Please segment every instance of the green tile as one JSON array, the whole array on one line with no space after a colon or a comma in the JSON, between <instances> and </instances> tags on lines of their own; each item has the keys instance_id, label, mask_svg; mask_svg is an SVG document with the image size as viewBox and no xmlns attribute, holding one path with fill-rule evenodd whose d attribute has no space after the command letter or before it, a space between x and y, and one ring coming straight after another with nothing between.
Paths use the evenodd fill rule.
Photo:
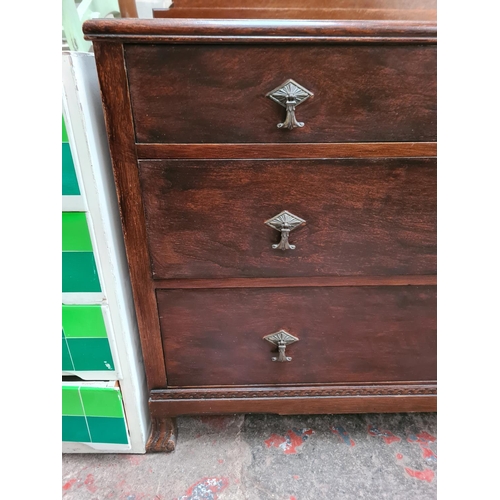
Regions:
<instances>
[{"instance_id":1,"label":"green tile","mask_svg":"<svg viewBox=\"0 0 500 500\"><path fill-rule=\"evenodd\" d=\"M93 443L103 443L124 444L128 444L128 437L124 419L123 418L105 417L87 417L88 426L89 428Z\"/></svg>"},{"instance_id":2,"label":"green tile","mask_svg":"<svg viewBox=\"0 0 500 500\"><path fill-rule=\"evenodd\" d=\"M87 427L86 418L81 416L62 416L62 441L83 442L91 442Z\"/></svg>"},{"instance_id":3,"label":"green tile","mask_svg":"<svg viewBox=\"0 0 500 500\"><path fill-rule=\"evenodd\" d=\"M62 414L68 416L83 416L84 414L82 405L78 386L62 386Z\"/></svg>"},{"instance_id":4,"label":"green tile","mask_svg":"<svg viewBox=\"0 0 500 500\"><path fill-rule=\"evenodd\" d=\"M68 138L67 131L65 123L64 116L62 116L62 142L68 142Z\"/></svg>"},{"instance_id":5,"label":"green tile","mask_svg":"<svg viewBox=\"0 0 500 500\"><path fill-rule=\"evenodd\" d=\"M62 251L91 252L93 251L85 212L62 212Z\"/></svg>"},{"instance_id":6,"label":"green tile","mask_svg":"<svg viewBox=\"0 0 500 500\"><path fill-rule=\"evenodd\" d=\"M65 338L63 338L62 341L62 370L65 371L74 371L74 368Z\"/></svg>"},{"instance_id":7,"label":"green tile","mask_svg":"<svg viewBox=\"0 0 500 500\"><path fill-rule=\"evenodd\" d=\"M85 414L88 418L90 416L113 417L123 417L123 410L120 391L112 388L81 387L81 397L83 402Z\"/></svg>"},{"instance_id":8,"label":"green tile","mask_svg":"<svg viewBox=\"0 0 500 500\"><path fill-rule=\"evenodd\" d=\"M80 195L80 191L73 161L69 144L62 142L62 195Z\"/></svg>"},{"instance_id":9,"label":"green tile","mask_svg":"<svg viewBox=\"0 0 500 500\"><path fill-rule=\"evenodd\" d=\"M108 339L94 338L66 338L75 368L75 370L90 371L88 370L110 371L114 371L114 365Z\"/></svg>"},{"instance_id":10,"label":"green tile","mask_svg":"<svg viewBox=\"0 0 500 500\"><path fill-rule=\"evenodd\" d=\"M101 306L97 305L62 305L62 321L64 333L66 337L77 338L89 337L96 338L107 338L107 334L102 311Z\"/></svg>"},{"instance_id":11,"label":"green tile","mask_svg":"<svg viewBox=\"0 0 500 500\"><path fill-rule=\"evenodd\" d=\"M101 290L94 256L92 252L62 252L62 292L100 292Z\"/></svg>"}]
</instances>

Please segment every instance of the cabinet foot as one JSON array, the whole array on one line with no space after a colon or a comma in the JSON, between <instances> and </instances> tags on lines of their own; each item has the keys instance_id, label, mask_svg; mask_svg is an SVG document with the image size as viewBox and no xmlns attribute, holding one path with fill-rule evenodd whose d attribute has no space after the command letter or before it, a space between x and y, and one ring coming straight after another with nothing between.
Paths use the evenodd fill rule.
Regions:
<instances>
[{"instance_id":1,"label":"cabinet foot","mask_svg":"<svg viewBox=\"0 0 500 500\"><path fill-rule=\"evenodd\" d=\"M176 420L173 418L152 418L152 425L151 434L146 446L146 452L171 452L175 450L177 435L177 431Z\"/></svg>"}]
</instances>

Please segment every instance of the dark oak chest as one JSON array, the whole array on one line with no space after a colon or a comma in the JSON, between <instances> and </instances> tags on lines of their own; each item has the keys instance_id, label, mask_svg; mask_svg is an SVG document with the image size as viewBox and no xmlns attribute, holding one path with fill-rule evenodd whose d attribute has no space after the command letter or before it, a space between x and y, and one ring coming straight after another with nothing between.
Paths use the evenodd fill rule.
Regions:
<instances>
[{"instance_id":1,"label":"dark oak chest","mask_svg":"<svg viewBox=\"0 0 500 500\"><path fill-rule=\"evenodd\" d=\"M205 19L207 10L194 8L169 19L88 21L83 28L94 44L145 365L154 427L151 449L173 449L171 417L183 414L211 414L244 412L307 413L436 411L436 24L425 9L419 22L417 8L388 21L366 9L365 19L332 20L316 9L307 20L287 19L225 19ZM287 17L298 17L293 7ZM232 16L244 17L237 8Z\"/></svg>"}]
</instances>

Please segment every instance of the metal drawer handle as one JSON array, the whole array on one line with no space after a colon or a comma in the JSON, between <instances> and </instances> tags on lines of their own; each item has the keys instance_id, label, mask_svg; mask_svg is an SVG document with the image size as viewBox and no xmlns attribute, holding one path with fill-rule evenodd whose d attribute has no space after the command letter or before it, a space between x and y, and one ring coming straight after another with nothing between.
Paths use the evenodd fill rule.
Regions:
<instances>
[{"instance_id":1,"label":"metal drawer handle","mask_svg":"<svg viewBox=\"0 0 500 500\"><path fill-rule=\"evenodd\" d=\"M285 362L293 360L291 357L287 357L285 353L286 346L298 341L299 339L296 337L283 330L268 335L262 338L278 347L278 357L271 357L272 361Z\"/></svg>"},{"instance_id":2,"label":"metal drawer handle","mask_svg":"<svg viewBox=\"0 0 500 500\"><path fill-rule=\"evenodd\" d=\"M303 127L305 123L297 121L295 114L295 107L314 95L314 94L293 80L292 79L288 79L281 85L267 94L265 95L287 109L286 110L286 117L284 122L276 124L278 128L291 129L298 127Z\"/></svg>"},{"instance_id":3,"label":"metal drawer handle","mask_svg":"<svg viewBox=\"0 0 500 500\"><path fill-rule=\"evenodd\" d=\"M276 249L285 250L289 249L293 250L297 247L289 243L288 239L289 237L289 233L293 230L306 222L306 221L285 210L279 214L268 220L264 223L276 230L281 232L281 241L277 244L273 244L271 248Z\"/></svg>"}]
</instances>

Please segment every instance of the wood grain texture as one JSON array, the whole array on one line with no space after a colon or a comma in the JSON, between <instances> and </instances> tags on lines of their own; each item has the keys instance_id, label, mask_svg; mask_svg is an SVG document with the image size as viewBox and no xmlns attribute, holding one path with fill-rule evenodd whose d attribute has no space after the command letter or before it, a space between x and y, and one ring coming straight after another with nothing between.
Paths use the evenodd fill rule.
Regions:
<instances>
[{"instance_id":1,"label":"wood grain texture","mask_svg":"<svg viewBox=\"0 0 500 500\"><path fill-rule=\"evenodd\" d=\"M153 18L161 18L234 19L296 19L323 20L396 20L425 21L436 21L436 10L425 10L361 8L289 8L285 9L267 8L235 8L215 9L211 8L181 9L172 8L170 9L153 9Z\"/></svg>"},{"instance_id":2,"label":"wood grain texture","mask_svg":"<svg viewBox=\"0 0 500 500\"><path fill-rule=\"evenodd\" d=\"M137 18L138 16L136 4L135 0L118 0L119 7L120 11L120 14L122 18Z\"/></svg>"},{"instance_id":3,"label":"wood grain texture","mask_svg":"<svg viewBox=\"0 0 500 500\"><path fill-rule=\"evenodd\" d=\"M175 419L165 417L161 418L153 417L151 423L151 433L146 446L146 452L171 452L175 450L177 438L177 427Z\"/></svg>"},{"instance_id":4,"label":"wood grain texture","mask_svg":"<svg viewBox=\"0 0 500 500\"><path fill-rule=\"evenodd\" d=\"M279 46L263 45L249 47L240 45L222 46L205 46L131 45L126 47L126 56L137 141L141 143L277 143L398 142L434 142L436 138L436 48L432 46L370 46L314 47L298 45ZM296 107L297 119L305 123L304 127L291 130L278 129L277 124L283 121L286 113L284 108L265 95L291 77L315 95Z\"/></svg>"},{"instance_id":5,"label":"wood grain texture","mask_svg":"<svg viewBox=\"0 0 500 500\"><path fill-rule=\"evenodd\" d=\"M139 161L139 168L145 207L148 239L154 279L183 278L290 277L436 274L436 159L389 159L379 160L359 159L355 160L245 161ZM289 241L297 246L295 250L280 251L272 249L272 244L279 243L280 233L263 223L285 209L306 220L306 224L291 232Z\"/></svg>"},{"instance_id":6,"label":"wood grain texture","mask_svg":"<svg viewBox=\"0 0 500 500\"><path fill-rule=\"evenodd\" d=\"M311 158L370 158L393 157L434 157L437 153L437 142L399 142L391 143L383 142L379 143L291 143L282 144L278 143L264 144L184 144L140 143L136 144L138 159L228 159L263 158L288 158L292 159Z\"/></svg>"},{"instance_id":7,"label":"wood grain texture","mask_svg":"<svg viewBox=\"0 0 500 500\"><path fill-rule=\"evenodd\" d=\"M288 277L280 278L235 278L213 279L181 279L155 280L154 285L157 289L177 289L244 288L294 287L329 286L382 286L437 285L437 275L407 275L405 276L332 276L304 277L292 278Z\"/></svg>"},{"instance_id":8,"label":"wood grain texture","mask_svg":"<svg viewBox=\"0 0 500 500\"><path fill-rule=\"evenodd\" d=\"M247 0L176 0L171 8L176 10L187 9L204 9L209 7L215 10L223 9L242 8L250 11L261 8L278 9L300 8L306 11L322 8L332 7L332 2L336 8L385 9L409 10L424 9L436 9L437 5L436 0L333 0L307 0L307 4L304 0L253 0L250 2Z\"/></svg>"},{"instance_id":9,"label":"wood grain texture","mask_svg":"<svg viewBox=\"0 0 500 500\"><path fill-rule=\"evenodd\" d=\"M126 74L123 57L123 49L120 44L108 43L94 43L94 48L107 130L124 237L143 355L146 360L145 366L148 388L164 387L166 383L165 367L162 361L163 357L155 295L150 279L150 270L147 247L145 243L146 235L140 187L137 169L132 119Z\"/></svg>"},{"instance_id":10,"label":"wood grain texture","mask_svg":"<svg viewBox=\"0 0 500 500\"><path fill-rule=\"evenodd\" d=\"M372 383L389 381L436 380L436 287L337 287L270 289L204 290L157 290L158 305L169 385L176 386L231 385L317 383ZM300 339L286 348L286 355L292 357L292 361L281 363L270 360L278 349L262 337L282 329Z\"/></svg>"},{"instance_id":11,"label":"wood grain texture","mask_svg":"<svg viewBox=\"0 0 500 500\"><path fill-rule=\"evenodd\" d=\"M354 397L322 398L282 398L278 397L261 399L255 398L229 399L204 399L182 400L163 399L150 402L151 415L160 417L196 414L197 415L210 415L244 413L271 413L283 415L360 413L395 413L418 412L437 412L437 396L355 396Z\"/></svg>"},{"instance_id":12,"label":"wood grain texture","mask_svg":"<svg viewBox=\"0 0 500 500\"><path fill-rule=\"evenodd\" d=\"M390 44L436 44L437 26L435 21L385 21L363 20L309 20L229 19L148 19L144 20L118 19L96 19L83 22L82 29L87 40L102 40L135 43L170 43L223 44L231 42L246 43L256 43L269 42L277 45L290 43L321 44L379 43Z\"/></svg>"}]
</instances>

